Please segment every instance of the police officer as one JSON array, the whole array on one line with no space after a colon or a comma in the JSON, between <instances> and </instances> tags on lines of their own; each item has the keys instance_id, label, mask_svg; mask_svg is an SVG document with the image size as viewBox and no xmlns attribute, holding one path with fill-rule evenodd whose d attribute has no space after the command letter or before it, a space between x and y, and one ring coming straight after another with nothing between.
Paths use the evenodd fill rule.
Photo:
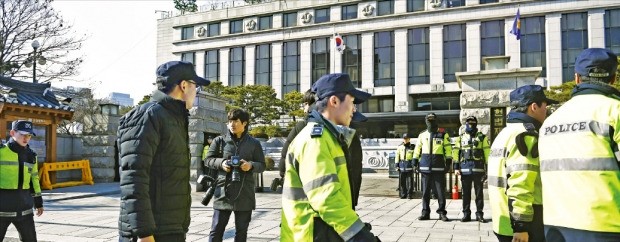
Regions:
<instances>
[{"instance_id":1,"label":"police officer","mask_svg":"<svg viewBox=\"0 0 620 242\"><path fill-rule=\"evenodd\" d=\"M489 200L492 212L493 230L500 241L544 241L543 224L542 188L539 173L539 162L537 142L538 136L538 131L546 117L547 111L547 105L559 103L546 97L541 86L537 85L525 85L510 92L510 100L511 110L507 117L507 126L498 134L492 145L488 165L488 186Z\"/></svg>"},{"instance_id":2,"label":"police officer","mask_svg":"<svg viewBox=\"0 0 620 242\"><path fill-rule=\"evenodd\" d=\"M413 167L412 162L414 149L415 145L411 144L409 135L406 132L403 136L403 143L398 146L397 150L396 159L395 158L396 165L399 169L399 190L400 198L403 199L407 198L412 200L413 196Z\"/></svg>"},{"instance_id":3,"label":"police officer","mask_svg":"<svg viewBox=\"0 0 620 242\"><path fill-rule=\"evenodd\" d=\"M575 60L575 81L577 85L573 90L571 99L553 113L543 124L539 143L540 149L540 166L543 192L544 218L545 233L547 241L620 241L620 177L619 162L620 156L618 144L620 143L620 92L610 85L616 81L617 57L612 51L599 48L591 48L584 50Z\"/></svg>"},{"instance_id":4,"label":"police officer","mask_svg":"<svg viewBox=\"0 0 620 242\"><path fill-rule=\"evenodd\" d=\"M484 203L483 200L483 182L486 177L486 164L490 151L490 146L487 136L477 130L477 118L473 116L466 117L466 124L465 132L456 139L455 144L453 157L458 158L454 164L454 170L456 175L461 175L463 198L463 215L461 222L471 221L471 211L470 209L472 182L474 187L476 207L476 220L484 223L483 212Z\"/></svg>"},{"instance_id":5,"label":"police officer","mask_svg":"<svg viewBox=\"0 0 620 242\"><path fill-rule=\"evenodd\" d=\"M423 200L422 213L417 220L430 220L430 204L431 189L437 195L439 207L437 210L440 219L445 222L450 220L447 217L445 193L446 181L446 172L452 162L452 148L448 134L438 130L437 117L434 113L429 113L425 118L427 129L419 134L413 156L414 164L422 175L422 192Z\"/></svg>"},{"instance_id":6,"label":"police officer","mask_svg":"<svg viewBox=\"0 0 620 242\"><path fill-rule=\"evenodd\" d=\"M290 145L286 158L286 166L282 197L282 208L281 241L376 241L375 236L370 232L370 228L363 223L352 207L351 186L346 164L350 161L348 147L353 138L351 131L348 127L355 111L355 105L364 102L369 98L370 94L356 89L352 84L347 74L336 73L322 76L312 87L313 92L317 95L316 110L311 112L309 121L306 127L302 129Z\"/></svg>"},{"instance_id":7,"label":"police officer","mask_svg":"<svg viewBox=\"0 0 620 242\"><path fill-rule=\"evenodd\" d=\"M36 154L32 151L28 145L31 137L35 135L33 131L33 124L28 121L19 120L12 123L12 128L10 131L11 138L6 145L0 145L0 236L0 242L4 239L8 227L11 223L15 226L23 242L32 242L37 241L34 221L33 218L33 207L36 208L37 217L43 214L43 203L39 181L38 168Z\"/></svg>"}]
</instances>

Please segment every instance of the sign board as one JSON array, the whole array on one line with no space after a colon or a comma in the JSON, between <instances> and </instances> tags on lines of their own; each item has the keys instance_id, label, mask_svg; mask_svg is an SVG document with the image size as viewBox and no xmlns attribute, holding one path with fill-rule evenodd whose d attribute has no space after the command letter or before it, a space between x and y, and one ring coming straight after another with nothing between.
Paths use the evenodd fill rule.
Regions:
<instances>
[{"instance_id":1,"label":"sign board","mask_svg":"<svg viewBox=\"0 0 620 242\"><path fill-rule=\"evenodd\" d=\"M506 108L504 107L500 107L498 108L491 108L491 127L490 134L491 132L490 142L492 143L494 139L501 131L505 126L506 128Z\"/></svg>"},{"instance_id":2,"label":"sign board","mask_svg":"<svg viewBox=\"0 0 620 242\"><path fill-rule=\"evenodd\" d=\"M404 124L405 125L401 124L395 124L394 127L394 132L398 134L402 134L407 132L408 130L408 125Z\"/></svg>"}]
</instances>

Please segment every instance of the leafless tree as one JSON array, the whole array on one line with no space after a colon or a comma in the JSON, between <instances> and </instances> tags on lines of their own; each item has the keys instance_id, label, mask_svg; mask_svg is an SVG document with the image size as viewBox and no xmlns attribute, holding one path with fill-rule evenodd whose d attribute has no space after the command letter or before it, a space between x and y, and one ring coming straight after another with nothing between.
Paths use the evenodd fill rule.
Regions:
<instances>
[{"instance_id":1,"label":"leafless tree","mask_svg":"<svg viewBox=\"0 0 620 242\"><path fill-rule=\"evenodd\" d=\"M76 92L62 93L64 94L57 93L57 95L61 95L65 97L69 97L73 100L68 104L75 110L72 120L63 120L58 124L57 131L59 133L71 135L75 135L81 133L84 123L84 117L95 114L100 113L100 109L99 105L101 101L94 98L91 89L83 89Z\"/></svg>"},{"instance_id":2,"label":"leafless tree","mask_svg":"<svg viewBox=\"0 0 620 242\"><path fill-rule=\"evenodd\" d=\"M75 51L80 49L82 44L85 40L85 35L79 36L72 29L72 25L64 22L62 18L51 6L52 0L0 0L0 75L11 77L19 77L25 79L32 78L32 69L25 65L40 55L46 59L46 65L37 65L37 80L40 82L59 81L63 78L76 75L78 71L78 67L82 62L82 56L76 56ZM30 44L35 40L39 42L40 46L37 50L37 55L33 57L33 49Z\"/></svg>"}]
</instances>

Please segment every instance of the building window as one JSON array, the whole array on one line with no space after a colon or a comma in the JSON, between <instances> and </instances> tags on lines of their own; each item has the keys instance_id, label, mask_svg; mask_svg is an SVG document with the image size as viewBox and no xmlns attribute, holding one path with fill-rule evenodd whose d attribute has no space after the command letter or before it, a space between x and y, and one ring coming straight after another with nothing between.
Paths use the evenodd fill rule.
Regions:
<instances>
[{"instance_id":1,"label":"building window","mask_svg":"<svg viewBox=\"0 0 620 242\"><path fill-rule=\"evenodd\" d=\"M480 4L494 3L498 3L500 1L498 0L480 0Z\"/></svg>"},{"instance_id":2,"label":"building window","mask_svg":"<svg viewBox=\"0 0 620 242\"><path fill-rule=\"evenodd\" d=\"M611 50L618 55L620 52L620 9L616 9L612 10L606 10L605 15L605 47Z\"/></svg>"},{"instance_id":3,"label":"building window","mask_svg":"<svg viewBox=\"0 0 620 242\"><path fill-rule=\"evenodd\" d=\"M205 65L204 72L205 70L204 77L207 79L213 82L218 81L220 80L219 71L219 50L209 50L205 52Z\"/></svg>"},{"instance_id":4,"label":"building window","mask_svg":"<svg viewBox=\"0 0 620 242\"><path fill-rule=\"evenodd\" d=\"M258 18L258 30L262 30L271 29L272 27L272 16L264 16Z\"/></svg>"},{"instance_id":5,"label":"building window","mask_svg":"<svg viewBox=\"0 0 620 242\"><path fill-rule=\"evenodd\" d=\"M194 28L193 26L191 27L183 27L182 29L182 33L181 40L186 40L194 38Z\"/></svg>"},{"instance_id":6,"label":"building window","mask_svg":"<svg viewBox=\"0 0 620 242\"><path fill-rule=\"evenodd\" d=\"M283 16L283 27L292 27L297 25L297 13L295 12L293 13L284 13Z\"/></svg>"},{"instance_id":7,"label":"building window","mask_svg":"<svg viewBox=\"0 0 620 242\"><path fill-rule=\"evenodd\" d=\"M563 14L561 19L562 33L562 58L563 74L562 81L566 82L574 80L574 63L576 58L584 49L588 48L587 13L572 13L568 14Z\"/></svg>"},{"instance_id":8,"label":"building window","mask_svg":"<svg viewBox=\"0 0 620 242\"><path fill-rule=\"evenodd\" d=\"M245 62L245 58L244 47L238 47L234 48L230 48L229 80L229 86L238 86L245 85L245 72L244 68Z\"/></svg>"},{"instance_id":9,"label":"building window","mask_svg":"<svg viewBox=\"0 0 620 242\"><path fill-rule=\"evenodd\" d=\"M429 61L430 57L429 50L429 27L424 28L417 28L408 30L408 85L425 84L430 84L430 65Z\"/></svg>"},{"instance_id":10,"label":"building window","mask_svg":"<svg viewBox=\"0 0 620 242\"><path fill-rule=\"evenodd\" d=\"M271 58L271 44L265 44L261 45L256 45L256 54L255 77L255 85L266 85L271 86L271 72L272 67Z\"/></svg>"},{"instance_id":11,"label":"building window","mask_svg":"<svg viewBox=\"0 0 620 242\"><path fill-rule=\"evenodd\" d=\"M411 99L413 100L412 111L423 111L446 110L460 110L460 92L456 92L452 93L447 93L435 94L431 93L427 94L421 94L411 95Z\"/></svg>"},{"instance_id":12,"label":"building window","mask_svg":"<svg viewBox=\"0 0 620 242\"><path fill-rule=\"evenodd\" d=\"M315 12L315 21L313 22L318 23L329 22L330 20L330 8L324 8L322 9L316 9Z\"/></svg>"},{"instance_id":13,"label":"building window","mask_svg":"<svg viewBox=\"0 0 620 242\"><path fill-rule=\"evenodd\" d=\"M377 2L377 16L389 15L394 13L394 0L383 0Z\"/></svg>"},{"instance_id":14,"label":"building window","mask_svg":"<svg viewBox=\"0 0 620 242\"><path fill-rule=\"evenodd\" d=\"M360 35L350 35L346 36L343 36L344 43L346 47L343 54L342 63L342 68L343 72L349 74L351 80L354 86L358 88L361 87L362 74L361 70L362 62L361 63L362 58L361 37Z\"/></svg>"},{"instance_id":15,"label":"building window","mask_svg":"<svg viewBox=\"0 0 620 242\"><path fill-rule=\"evenodd\" d=\"M545 30L545 19L544 15L539 17L530 17L521 19L521 58L521 67L542 67L543 69L540 76L546 76L546 50L545 37L546 39Z\"/></svg>"},{"instance_id":16,"label":"building window","mask_svg":"<svg viewBox=\"0 0 620 242\"><path fill-rule=\"evenodd\" d=\"M300 77L299 64L300 60L299 47L299 41L292 41L288 42L283 42L283 49L282 88L282 96L293 91L300 91Z\"/></svg>"},{"instance_id":17,"label":"building window","mask_svg":"<svg viewBox=\"0 0 620 242\"><path fill-rule=\"evenodd\" d=\"M407 12L425 11L425 0L407 0Z\"/></svg>"},{"instance_id":18,"label":"building window","mask_svg":"<svg viewBox=\"0 0 620 242\"><path fill-rule=\"evenodd\" d=\"M195 65L195 52L188 52L186 53L182 53L181 56L181 61L188 62L189 62Z\"/></svg>"},{"instance_id":19,"label":"building window","mask_svg":"<svg viewBox=\"0 0 620 242\"><path fill-rule=\"evenodd\" d=\"M362 103L361 111L364 113L369 113L390 112L394 112L394 96L382 96L380 97L373 97L369 98L366 102Z\"/></svg>"},{"instance_id":20,"label":"building window","mask_svg":"<svg viewBox=\"0 0 620 242\"><path fill-rule=\"evenodd\" d=\"M211 37L220 35L220 23L213 23L208 25L208 37Z\"/></svg>"},{"instance_id":21,"label":"building window","mask_svg":"<svg viewBox=\"0 0 620 242\"><path fill-rule=\"evenodd\" d=\"M241 33L243 32L243 20L241 19L239 20L234 20L230 21L230 34Z\"/></svg>"},{"instance_id":22,"label":"building window","mask_svg":"<svg viewBox=\"0 0 620 242\"><path fill-rule=\"evenodd\" d=\"M394 36L393 32L389 31L387 32L378 32L374 34L374 86L378 87L383 86L395 86L394 75Z\"/></svg>"},{"instance_id":23,"label":"building window","mask_svg":"<svg viewBox=\"0 0 620 242\"><path fill-rule=\"evenodd\" d=\"M449 0L447 1L446 2L446 7L450 8L454 7L458 7L465 6L465 4L466 0Z\"/></svg>"},{"instance_id":24,"label":"building window","mask_svg":"<svg viewBox=\"0 0 620 242\"><path fill-rule=\"evenodd\" d=\"M443 47L443 53L444 59L443 63L444 77L444 83L456 82L455 72L462 72L466 71L466 37L465 24L456 24L454 25L445 25L443 29L443 36L444 40Z\"/></svg>"},{"instance_id":25,"label":"building window","mask_svg":"<svg viewBox=\"0 0 620 242\"><path fill-rule=\"evenodd\" d=\"M481 23L481 57L496 56L501 56L505 55L504 29L504 20L496 20L494 21L487 21ZM481 62L481 68L484 68L484 63Z\"/></svg>"},{"instance_id":26,"label":"building window","mask_svg":"<svg viewBox=\"0 0 620 242\"><path fill-rule=\"evenodd\" d=\"M312 44L312 77L311 81L314 83L322 76L329 73L330 69L330 54L329 47L330 37L326 38L312 39L311 46Z\"/></svg>"},{"instance_id":27,"label":"building window","mask_svg":"<svg viewBox=\"0 0 620 242\"><path fill-rule=\"evenodd\" d=\"M342 6L341 11L342 11L341 16L342 20L355 19L357 18L358 9L358 5L356 4L352 4L354 5L348 5Z\"/></svg>"}]
</instances>

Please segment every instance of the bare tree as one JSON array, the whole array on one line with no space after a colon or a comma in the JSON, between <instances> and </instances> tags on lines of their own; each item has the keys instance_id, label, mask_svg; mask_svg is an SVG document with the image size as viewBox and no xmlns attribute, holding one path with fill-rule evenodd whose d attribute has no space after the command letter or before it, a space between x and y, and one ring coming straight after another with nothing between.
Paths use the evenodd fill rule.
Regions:
<instances>
[{"instance_id":1,"label":"bare tree","mask_svg":"<svg viewBox=\"0 0 620 242\"><path fill-rule=\"evenodd\" d=\"M89 116L95 114L100 113L100 109L99 105L101 101L94 98L91 89L83 89L77 92L71 93L67 93L63 96L67 96L72 99L69 105L75 110L72 120L63 120L58 124L57 131L59 133L73 135L81 133L84 124L84 120L85 116Z\"/></svg>"},{"instance_id":2,"label":"bare tree","mask_svg":"<svg viewBox=\"0 0 620 242\"><path fill-rule=\"evenodd\" d=\"M62 18L51 6L52 0L0 0L0 75L11 77L32 78L32 69L25 64L41 57L46 59L45 65L39 65L36 69L38 82L47 82L76 75L83 56L76 57L73 52L80 49L85 37L76 37L77 35L72 29L72 25L65 23ZM30 44L35 40L39 42L40 46L37 50L37 55L33 57L33 49Z\"/></svg>"}]
</instances>

